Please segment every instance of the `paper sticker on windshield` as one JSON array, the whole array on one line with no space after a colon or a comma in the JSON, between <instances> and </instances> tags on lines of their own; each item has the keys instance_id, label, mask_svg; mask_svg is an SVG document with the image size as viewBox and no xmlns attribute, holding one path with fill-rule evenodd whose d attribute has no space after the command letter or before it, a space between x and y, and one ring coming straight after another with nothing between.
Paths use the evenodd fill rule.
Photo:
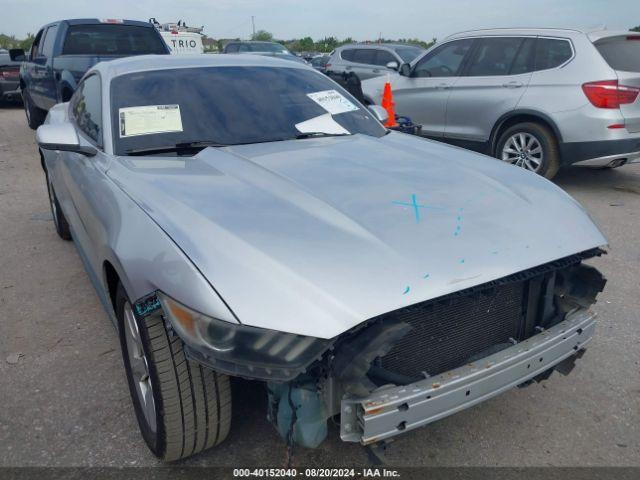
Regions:
<instances>
[{"instance_id":1,"label":"paper sticker on windshield","mask_svg":"<svg viewBox=\"0 0 640 480\"><path fill-rule=\"evenodd\" d=\"M127 137L162 133L179 132L183 132L179 105L159 105L128 107L119 109L120 137Z\"/></svg>"},{"instance_id":2,"label":"paper sticker on windshield","mask_svg":"<svg viewBox=\"0 0 640 480\"><path fill-rule=\"evenodd\" d=\"M332 115L358 110L358 107L351 102L337 91L335 90L326 90L307 94L308 97L319 105Z\"/></svg>"}]
</instances>

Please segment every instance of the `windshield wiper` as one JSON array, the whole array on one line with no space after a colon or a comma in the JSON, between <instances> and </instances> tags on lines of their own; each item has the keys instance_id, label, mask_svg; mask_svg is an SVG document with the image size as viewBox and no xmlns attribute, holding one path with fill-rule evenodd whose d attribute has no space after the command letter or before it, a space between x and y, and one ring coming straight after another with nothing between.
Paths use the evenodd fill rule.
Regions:
<instances>
[{"instance_id":1,"label":"windshield wiper","mask_svg":"<svg viewBox=\"0 0 640 480\"><path fill-rule=\"evenodd\" d=\"M151 147L136 149L132 149L125 151L125 154L131 156L138 156L151 155L161 153L195 151L199 151L208 147L224 147L228 145L210 141L194 141L190 142L183 142L172 145L169 145L157 147Z\"/></svg>"},{"instance_id":2,"label":"windshield wiper","mask_svg":"<svg viewBox=\"0 0 640 480\"><path fill-rule=\"evenodd\" d=\"M306 132L298 134L294 137L297 139L302 139L316 137L325 137L344 136L348 136L353 134L347 133L329 133L318 131L320 132Z\"/></svg>"}]
</instances>

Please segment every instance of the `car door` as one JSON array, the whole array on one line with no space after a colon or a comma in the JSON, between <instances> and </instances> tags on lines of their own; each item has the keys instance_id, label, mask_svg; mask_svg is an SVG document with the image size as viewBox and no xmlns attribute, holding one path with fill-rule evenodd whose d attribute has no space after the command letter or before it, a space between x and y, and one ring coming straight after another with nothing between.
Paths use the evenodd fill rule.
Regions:
<instances>
[{"instance_id":1,"label":"car door","mask_svg":"<svg viewBox=\"0 0 640 480\"><path fill-rule=\"evenodd\" d=\"M483 142L487 141L498 119L515 108L527 87L532 75L535 50L535 37L507 36L503 37L487 37L478 39L461 75L452 87L447 108L445 134L446 138Z\"/></svg>"},{"instance_id":2,"label":"car door","mask_svg":"<svg viewBox=\"0 0 640 480\"><path fill-rule=\"evenodd\" d=\"M445 43L424 55L414 64L409 76L394 76L392 87L395 104L395 112L399 115L410 117L413 122L422 125L424 134L429 136L440 137L444 136L447 104L451 90L458 78L459 73L464 65L465 59L473 43L473 39L460 39Z\"/></svg>"},{"instance_id":3,"label":"car door","mask_svg":"<svg viewBox=\"0 0 640 480\"><path fill-rule=\"evenodd\" d=\"M95 247L104 243L105 231L96 213L104 208L105 202L99 193L105 190L99 186L104 182L104 174L108 160L103 150L103 126L101 102L101 77L97 74L92 74L83 80L79 85L70 102L69 117L77 132L80 144L93 146L98 150L96 155L91 157L71 152L61 152L60 176L66 190L68 204L64 211L72 227L75 242L79 243L85 258L96 271L100 271L99 258Z\"/></svg>"}]
</instances>

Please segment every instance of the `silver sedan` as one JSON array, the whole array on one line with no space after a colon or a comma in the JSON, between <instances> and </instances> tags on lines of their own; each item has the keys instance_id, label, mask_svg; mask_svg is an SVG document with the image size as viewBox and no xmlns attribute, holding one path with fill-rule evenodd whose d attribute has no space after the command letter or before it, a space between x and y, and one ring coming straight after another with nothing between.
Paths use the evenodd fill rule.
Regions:
<instances>
[{"instance_id":1,"label":"silver sedan","mask_svg":"<svg viewBox=\"0 0 640 480\"><path fill-rule=\"evenodd\" d=\"M265 380L269 394L268 416L286 441L315 448L325 439L327 418L340 414L342 439L367 444L381 441L458 411L519 384L541 379L579 356L593 335L595 314L588 308L606 282L597 271L581 262L600 253L606 239L580 206L556 186L532 173L468 151L384 129L385 113L378 107L367 109L331 80L307 66L265 57L224 55L179 57L135 57L97 64L85 75L71 101L52 108L37 137L57 232L64 240L74 239L88 274L119 333L131 396L143 437L153 453L167 461L185 457L222 442L229 431L231 418L230 376Z\"/></svg>"}]
</instances>

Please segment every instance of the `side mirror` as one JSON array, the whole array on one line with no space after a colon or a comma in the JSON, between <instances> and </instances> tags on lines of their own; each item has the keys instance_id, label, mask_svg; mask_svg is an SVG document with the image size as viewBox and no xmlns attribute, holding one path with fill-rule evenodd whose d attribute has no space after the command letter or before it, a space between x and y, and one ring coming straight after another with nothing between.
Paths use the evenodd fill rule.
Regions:
<instances>
[{"instance_id":1,"label":"side mirror","mask_svg":"<svg viewBox=\"0 0 640 480\"><path fill-rule=\"evenodd\" d=\"M13 61L24 61L26 60L25 51L22 49L10 49L9 52L10 59Z\"/></svg>"},{"instance_id":2,"label":"side mirror","mask_svg":"<svg viewBox=\"0 0 640 480\"><path fill-rule=\"evenodd\" d=\"M379 105L369 105L368 108L378 121L384 124L390 118L386 109Z\"/></svg>"},{"instance_id":3,"label":"side mirror","mask_svg":"<svg viewBox=\"0 0 640 480\"><path fill-rule=\"evenodd\" d=\"M391 61L386 64L386 68L395 70L397 71L399 67L398 63L395 61Z\"/></svg>"},{"instance_id":4,"label":"side mirror","mask_svg":"<svg viewBox=\"0 0 640 480\"><path fill-rule=\"evenodd\" d=\"M79 142L78 136L73 126L69 123L61 124L47 124L39 126L36 132L36 141L42 150L52 150L74 152L90 157L95 156L98 150L91 146L82 146Z\"/></svg>"},{"instance_id":5,"label":"side mirror","mask_svg":"<svg viewBox=\"0 0 640 480\"><path fill-rule=\"evenodd\" d=\"M399 71L400 75L408 77L411 75L411 67L409 63L406 63L402 64Z\"/></svg>"}]
</instances>

